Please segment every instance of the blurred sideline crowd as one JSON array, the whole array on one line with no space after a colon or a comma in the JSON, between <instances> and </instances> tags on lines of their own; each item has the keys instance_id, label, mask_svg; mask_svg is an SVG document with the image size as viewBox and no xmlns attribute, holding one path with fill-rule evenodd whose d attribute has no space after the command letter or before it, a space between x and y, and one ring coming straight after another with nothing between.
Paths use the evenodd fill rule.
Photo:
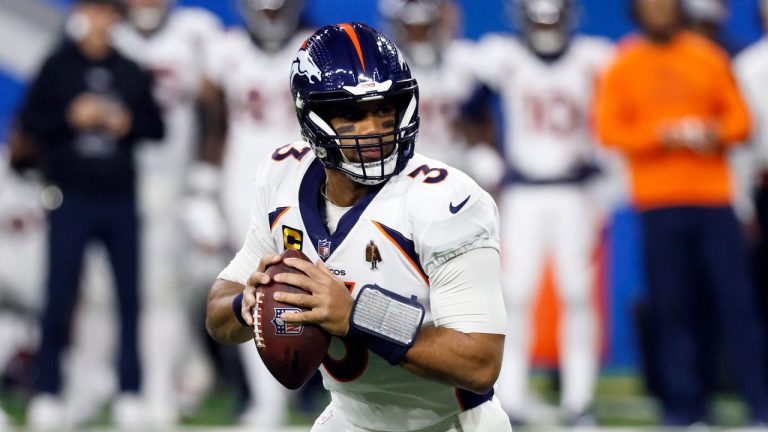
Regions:
<instances>
[{"instance_id":1,"label":"blurred sideline crowd","mask_svg":"<svg viewBox=\"0 0 768 432\"><path fill-rule=\"evenodd\" d=\"M661 405L660 425L681 426L712 422L708 397L725 387L743 396L751 425L768 426L768 360L765 318L768 304L768 38L747 47L736 47L720 27L729 11L726 0L633 0L627 3L638 29L617 43L576 33L580 12L578 0L508 0L498 13L508 14L515 29L473 41L461 39L462 8L453 0L378 0L384 31L395 39L419 83L421 126L416 151L464 170L496 198L502 219L504 287L509 326L497 394L514 425L536 424L529 385L534 305L549 261L561 309L559 334L560 422L572 426L597 424L592 408L605 328L598 310L598 253L603 231L617 208L631 204L640 214L645 294L631 314L639 332L644 383ZM193 415L217 384L235 389L241 402L236 416L241 424L267 427L285 424L292 404L313 418L322 384L316 379L300 391L288 392L266 371L253 344L222 348L211 341L204 330L204 302L211 283L243 243L249 220L253 167L279 147L301 138L287 79L297 49L312 31L302 17L305 0L234 0L243 20L240 26L226 28L205 9L177 6L173 0L74 0L57 44L31 82L0 156L0 362L4 393L18 391L28 397L26 421L35 430L76 429L95 421L108 404L114 425L132 430L164 430ZM762 19L768 29L768 0L760 0ZM0 409L0 430L13 422Z\"/></svg>"}]
</instances>

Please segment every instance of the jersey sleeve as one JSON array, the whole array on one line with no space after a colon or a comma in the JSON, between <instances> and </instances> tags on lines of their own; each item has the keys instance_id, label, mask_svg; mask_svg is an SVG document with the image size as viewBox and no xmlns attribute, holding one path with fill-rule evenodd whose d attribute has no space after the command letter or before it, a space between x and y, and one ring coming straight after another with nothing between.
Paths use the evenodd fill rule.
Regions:
<instances>
[{"instance_id":1,"label":"jersey sleeve","mask_svg":"<svg viewBox=\"0 0 768 432\"><path fill-rule=\"evenodd\" d=\"M268 255L277 255L278 252L273 240L268 222L268 206L270 194L269 188L270 182L270 170L272 163L271 157L266 157L258 168L254 184L254 193L251 211L250 223L244 244L226 268L219 274L219 278L239 283L245 285L251 273L257 269L261 258Z\"/></svg>"},{"instance_id":2,"label":"jersey sleeve","mask_svg":"<svg viewBox=\"0 0 768 432\"><path fill-rule=\"evenodd\" d=\"M412 211L414 243L423 268L429 277L441 266L459 255L478 248L486 248L499 249L499 217L497 208L492 198L464 173L454 169L446 169L446 179L439 183L419 182L409 194L407 204Z\"/></svg>"},{"instance_id":3,"label":"jersey sleeve","mask_svg":"<svg viewBox=\"0 0 768 432\"><path fill-rule=\"evenodd\" d=\"M430 281L430 308L434 324L439 327L445 327L465 333L479 333L504 334L506 330L506 311L501 285L501 270L500 255L498 250L487 248L482 248L469 251L449 261L433 272Z\"/></svg>"}]
</instances>

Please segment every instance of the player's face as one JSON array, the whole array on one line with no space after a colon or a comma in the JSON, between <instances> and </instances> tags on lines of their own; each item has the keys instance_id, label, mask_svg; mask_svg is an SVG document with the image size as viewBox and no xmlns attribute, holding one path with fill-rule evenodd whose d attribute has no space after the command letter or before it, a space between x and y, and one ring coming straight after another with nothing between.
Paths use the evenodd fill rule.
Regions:
<instances>
[{"instance_id":1,"label":"player's face","mask_svg":"<svg viewBox=\"0 0 768 432\"><path fill-rule=\"evenodd\" d=\"M406 38L408 42L425 42L429 41L430 35L430 31L432 26L429 24L404 24L403 27L405 31Z\"/></svg>"},{"instance_id":2,"label":"player's face","mask_svg":"<svg viewBox=\"0 0 768 432\"><path fill-rule=\"evenodd\" d=\"M671 33L678 27L681 19L678 0L637 0L637 18L641 26L650 34L658 34L662 35Z\"/></svg>"},{"instance_id":3,"label":"player's face","mask_svg":"<svg viewBox=\"0 0 768 432\"><path fill-rule=\"evenodd\" d=\"M396 121L396 110L392 104L379 101L371 101L345 106L335 113L329 122L339 136L354 135L370 135L390 133L394 132ZM346 158L351 162L369 162L378 161L390 155L394 149L393 136L384 137L383 145L384 155L380 154L382 149L377 146L381 139L377 137L358 139L357 144L364 145L373 145L377 147L364 148L358 153L355 139L340 139L341 144L349 147L342 150Z\"/></svg>"}]
</instances>

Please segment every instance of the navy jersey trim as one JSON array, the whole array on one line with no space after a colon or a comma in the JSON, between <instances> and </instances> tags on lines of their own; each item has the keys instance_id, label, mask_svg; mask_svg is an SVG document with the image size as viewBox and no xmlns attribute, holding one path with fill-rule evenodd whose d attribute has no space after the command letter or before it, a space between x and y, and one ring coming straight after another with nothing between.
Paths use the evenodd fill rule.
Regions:
<instances>
[{"instance_id":1,"label":"navy jersey trim","mask_svg":"<svg viewBox=\"0 0 768 432\"><path fill-rule=\"evenodd\" d=\"M299 188L299 204L301 216L313 247L323 261L327 260L340 245L355 225L362 214L381 188L381 186L371 187L369 192L348 211L342 217L333 236L329 233L324 221L324 200L320 194L320 189L326 180L325 169L321 161L315 158L306 172Z\"/></svg>"},{"instance_id":2,"label":"navy jersey trim","mask_svg":"<svg viewBox=\"0 0 768 432\"><path fill-rule=\"evenodd\" d=\"M476 407L492 399L494 395L494 390L492 389L488 392L484 394L479 394L462 389L456 388L455 392L461 411L466 411Z\"/></svg>"},{"instance_id":3,"label":"navy jersey trim","mask_svg":"<svg viewBox=\"0 0 768 432\"><path fill-rule=\"evenodd\" d=\"M290 207L278 207L272 212L270 212L268 216L269 220L269 225L272 230L275 228L277 222Z\"/></svg>"},{"instance_id":4,"label":"navy jersey trim","mask_svg":"<svg viewBox=\"0 0 768 432\"><path fill-rule=\"evenodd\" d=\"M420 274L424 281L429 285L428 277L422 267L419 256L416 251L414 242L406 237L398 231L376 221L372 221L388 239L390 239L402 252Z\"/></svg>"}]
</instances>

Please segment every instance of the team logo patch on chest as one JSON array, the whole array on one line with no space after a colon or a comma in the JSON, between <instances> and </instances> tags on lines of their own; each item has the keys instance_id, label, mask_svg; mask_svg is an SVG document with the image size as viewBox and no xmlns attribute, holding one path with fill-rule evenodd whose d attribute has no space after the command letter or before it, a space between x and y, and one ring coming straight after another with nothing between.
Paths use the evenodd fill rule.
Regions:
<instances>
[{"instance_id":1,"label":"team logo patch on chest","mask_svg":"<svg viewBox=\"0 0 768 432\"><path fill-rule=\"evenodd\" d=\"M318 246L317 250L319 255L323 258L327 258L330 256L331 252L331 247L332 245L331 241L326 239L323 239L318 241Z\"/></svg>"},{"instance_id":2,"label":"team logo patch on chest","mask_svg":"<svg viewBox=\"0 0 768 432\"><path fill-rule=\"evenodd\" d=\"M303 312L298 308L274 308L275 314L271 322L275 327L277 335L293 336L302 334L303 330L303 323L287 323L280 318L283 313Z\"/></svg>"}]
</instances>

